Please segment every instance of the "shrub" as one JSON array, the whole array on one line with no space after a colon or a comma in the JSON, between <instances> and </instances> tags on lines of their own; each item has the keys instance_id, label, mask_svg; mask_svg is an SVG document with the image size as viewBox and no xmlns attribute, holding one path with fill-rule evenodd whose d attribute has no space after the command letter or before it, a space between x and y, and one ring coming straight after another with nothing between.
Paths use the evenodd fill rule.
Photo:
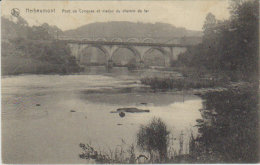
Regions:
<instances>
[{"instance_id":1,"label":"shrub","mask_svg":"<svg viewBox=\"0 0 260 165\"><path fill-rule=\"evenodd\" d=\"M159 153L159 162L161 162L166 161L167 157L167 151L169 139L169 136L168 136L170 132L168 131L165 123L160 120L162 119L158 118L154 118L147 126L141 126L141 127L137 135L137 144L140 148L140 149L149 153L150 155L150 160L153 161L156 151L158 155Z\"/></svg>"},{"instance_id":2,"label":"shrub","mask_svg":"<svg viewBox=\"0 0 260 165\"><path fill-rule=\"evenodd\" d=\"M218 86L223 86L226 84L228 84L228 82L221 79L220 80L203 78L190 78L192 77L186 78L177 78L165 77L161 78L157 77L153 77L151 78L142 78L141 81L142 84L148 85L153 89L177 89L179 90L193 88L210 88Z\"/></svg>"}]
</instances>

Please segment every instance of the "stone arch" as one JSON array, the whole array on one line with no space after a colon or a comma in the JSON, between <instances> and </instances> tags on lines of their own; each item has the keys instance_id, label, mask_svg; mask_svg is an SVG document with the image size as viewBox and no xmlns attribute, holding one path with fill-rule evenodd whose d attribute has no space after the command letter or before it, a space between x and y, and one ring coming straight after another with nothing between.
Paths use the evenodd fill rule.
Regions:
<instances>
[{"instance_id":1,"label":"stone arch","mask_svg":"<svg viewBox=\"0 0 260 165\"><path fill-rule=\"evenodd\" d=\"M114 38L110 41L113 42L122 42L124 41L120 38Z\"/></svg>"},{"instance_id":2,"label":"stone arch","mask_svg":"<svg viewBox=\"0 0 260 165\"><path fill-rule=\"evenodd\" d=\"M139 42L141 41L137 38L131 38L127 39L127 42Z\"/></svg>"},{"instance_id":3,"label":"stone arch","mask_svg":"<svg viewBox=\"0 0 260 165\"><path fill-rule=\"evenodd\" d=\"M154 43L156 41L154 39L150 38L145 38L141 41L144 43L147 43L145 42L150 43ZM148 41L150 42L147 42Z\"/></svg>"},{"instance_id":4,"label":"stone arch","mask_svg":"<svg viewBox=\"0 0 260 165\"><path fill-rule=\"evenodd\" d=\"M163 48L161 47L152 47L148 49L144 54L145 57L146 55L146 54L151 52L152 50L156 50L160 51L163 55L170 56L169 53L171 52L169 52Z\"/></svg>"},{"instance_id":5,"label":"stone arch","mask_svg":"<svg viewBox=\"0 0 260 165\"><path fill-rule=\"evenodd\" d=\"M98 48L96 49L101 50L106 57L106 62L109 58L109 53L104 47L96 45L91 45L87 46L81 49L79 53L79 60L80 62L82 55L83 57L82 53L83 55L83 51L85 51L89 48Z\"/></svg>"},{"instance_id":6,"label":"stone arch","mask_svg":"<svg viewBox=\"0 0 260 165\"><path fill-rule=\"evenodd\" d=\"M161 47L152 47L150 48L146 51L144 53L142 59L143 62L145 58L145 57L149 55L149 52L150 54L153 50L157 50L162 53L162 54L164 58L164 62L166 66L168 66L170 62L171 57L170 52L169 52L163 48Z\"/></svg>"},{"instance_id":7,"label":"stone arch","mask_svg":"<svg viewBox=\"0 0 260 165\"><path fill-rule=\"evenodd\" d=\"M124 48L128 49L129 50L133 53L135 57L138 57L141 62L141 56L137 49L133 48L135 47L124 45L121 46L119 46L115 49L110 58L112 61L112 59L114 55L119 49Z\"/></svg>"}]
</instances>

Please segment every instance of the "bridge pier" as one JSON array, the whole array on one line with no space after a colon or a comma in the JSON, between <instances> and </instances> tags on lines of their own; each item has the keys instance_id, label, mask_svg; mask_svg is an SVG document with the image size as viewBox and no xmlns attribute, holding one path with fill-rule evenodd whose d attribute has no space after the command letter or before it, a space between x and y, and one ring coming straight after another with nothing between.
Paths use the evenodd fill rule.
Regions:
<instances>
[{"instance_id":1,"label":"bridge pier","mask_svg":"<svg viewBox=\"0 0 260 165\"><path fill-rule=\"evenodd\" d=\"M169 58L165 58L165 67L171 67L171 60L173 59Z\"/></svg>"},{"instance_id":2,"label":"bridge pier","mask_svg":"<svg viewBox=\"0 0 260 165\"><path fill-rule=\"evenodd\" d=\"M76 58L75 59L77 60L75 60L78 65L80 65L80 60Z\"/></svg>"},{"instance_id":3,"label":"bridge pier","mask_svg":"<svg viewBox=\"0 0 260 165\"><path fill-rule=\"evenodd\" d=\"M145 65L143 60L140 60L137 65L138 69L142 69L145 68Z\"/></svg>"},{"instance_id":4,"label":"bridge pier","mask_svg":"<svg viewBox=\"0 0 260 165\"><path fill-rule=\"evenodd\" d=\"M107 63L106 67L109 68L113 68L114 63L113 63L112 59L109 59L107 62Z\"/></svg>"}]
</instances>

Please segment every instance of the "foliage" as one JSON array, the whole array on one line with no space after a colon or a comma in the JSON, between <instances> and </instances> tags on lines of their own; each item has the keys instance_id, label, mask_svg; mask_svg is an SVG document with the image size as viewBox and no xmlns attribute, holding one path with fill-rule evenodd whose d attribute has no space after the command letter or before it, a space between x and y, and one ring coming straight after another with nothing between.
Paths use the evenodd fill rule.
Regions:
<instances>
[{"instance_id":1,"label":"foliage","mask_svg":"<svg viewBox=\"0 0 260 165\"><path fill-rule=\"evenodd\" d=\"M142 78L141 81L142 84L148 85L153 89L175 89L180 90L192 88L210 88L218 86L223 86L228 84L228 80L224 78L220 79L208 78L196 78L192 77L180 78L175 78L167 77L161 78L157 77L147 78L149 77L145 78Z\"/></svg>"},{"instance_id":2,"label":"foliage","mask_svg":"<svg viewBox=\"0 0 260 165\"><path fill-rule=\"evenodd\" d=\"M30 27L26 21L22 17L18 17L16 22L7 19L2 17L3 24L2 26L3 30L3 34L11 34L4 36L2 43L2 66L3 64L2 74L9 74L32 73L36 73L40 74L49 73L67 73L76 72L80 71L80 68L76 62L76 58L72 56L69 48L66 44L54 41L54 32L60 30L55 27L50 26L46 23L40 26L36 26Z\"/></svg>"},{"instance_id":3,"label":"foliage","mask_svg":"<svg viewBox=\"0 0 260 165\"><path fill-rule=\"evenodd\" d=\"M160 118L155 118L146 126L141 126L141 127L137 135L137 144L143 151L147 151L150 155L150 157L152 160L154 155L153 152L158 152L160 160L162 160L159 162L165 161L167 157L167 151L169 139L169 132L165 124L165 123L162 122Z\"/></svg>"},{"instance_id":4,"label":"foliage","mask_svg":"<svg viewBox=\"0 0 260 165\"><path fill-rule=\"evenodd\" d=\"M137 134L137 144L135 145L133 144L128 147L122 139L122 145L118 145L114 150L110 149L108 151L102 150L96 150L90 143L86 144L80 143L80 148L84 151L78 156L82 159L93 160L97 163L128 163L132 164L139 163L171 163L190 162L190 156L182 153L178 154L174 148L173 144L175 139L172 134L168 131L166 125L158 118L153 118L149 124L145 126L141 125L139 132ZM181 146L183 145L183 141L179 141ZM183 134L181 134L179 139L183 138ZM150 154L150 156L147 155Z\"/></svg>"},{"instance_id":5,"label":"foliage","mask_svg":"<svg viewBox=\"0 0 260 165\"><path fill-rule=\"evenodd\" d=\"M143 158L146 160L149 159L144 155L140 154L137 156L136 157L137 153L135 147L133 144L128 148L127 149L122 146L124 145L119 145L119 148L115 148L114 150L109 149L109 151L107 152L103 151L99 151L97 150L89 144L86 144L80 143L80 147L83 151L83 153L79 154L79 157L82 159L93 160L97 163L129 163L131 164L136 163L140 163L140 159Z\"/></svg>"},{"instance_id":6,"label":"foliage","mask_svg":"<svg viewBox=\"0 0 260 165\"><path fill-rule=\"evenodd\" d=\"M196 46L190 47L187 52L179 56L178 60L184 65L199 68L205 68L212 73L227 72L230 77L234 80L240 79L247 80L256 80L258 75L258 22L259 18L258 13L258 0L253 0L251 1L232 1L230 9L231 17L229 20L221 21L216 20L214 16L210 12L207 16L203 28L204 32L203 41L202 43Z\"/></svg>"},{"instance_id":7,"label":"foliage","mask_svg":"<svg viewBox=\"0 0 260 165\"><path fill-rule=\"evenodd\" d=\"M190 144L190 149L192 152L190 153L197 162L204 163L255 163L259 161L258 154L258 148L259 144L258 139L258 101L257 90L254 88L240 89L221 92L214 92L203 95L204 103L201 111L203 119L197 120L197 126L199 130L200 136L196 138L192 138Z\"/></svg>"}]
</instances>

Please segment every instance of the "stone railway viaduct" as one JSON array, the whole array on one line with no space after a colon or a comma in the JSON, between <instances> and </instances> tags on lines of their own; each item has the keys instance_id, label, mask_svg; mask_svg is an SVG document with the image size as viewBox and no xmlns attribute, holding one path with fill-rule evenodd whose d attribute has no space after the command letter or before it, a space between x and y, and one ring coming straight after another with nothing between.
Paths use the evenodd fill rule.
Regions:
<instances>
[{"instance_id":1,"label":"stone railway viaduct","mask_svg":"<svg viewBox=\"0 0 260 165\"><path fill-rule=\"evenodd\" d=\"M147 38L146 38L141 41L135 38L129 38L128 40L124 41L122 39L118 38L113 39L109 41L103 38L99 38L95 40L83 39L59 39L60 42L64 42L69 45L70 48L73 56L75 56L77 61L80 62L82 56L86 55L85 54L86 49L93 47L98 49L102 51L106 57L106 61L108 66L114 65L113 64L112 57L119 49L124 48L128 49L135 55L137 59L138 65L143 65L144 61L144 57L149 55L153 50L157 50L161 52L163 54L165 61L165 67L169 67L172 60L177 60L179 54L185 52L190 45L187 45L175 43L174 44L170 43L155 43L153 39Z\"/></svg>"}]
</instances>

